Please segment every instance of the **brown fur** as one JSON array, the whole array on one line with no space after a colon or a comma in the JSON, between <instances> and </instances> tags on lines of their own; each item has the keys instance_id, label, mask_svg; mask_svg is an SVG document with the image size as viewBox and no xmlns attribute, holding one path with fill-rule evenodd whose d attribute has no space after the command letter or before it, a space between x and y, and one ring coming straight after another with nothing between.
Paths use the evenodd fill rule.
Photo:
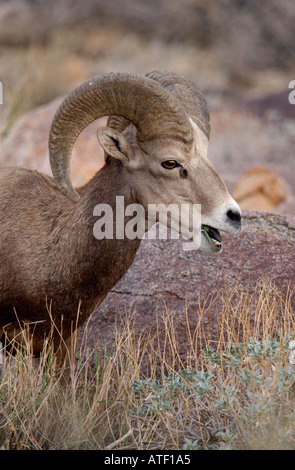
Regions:
<instances>
[{"instance_id":1,"label":"brown fur","mask_svg":"<svg viewBox=\"0 0 295 470\"><path fill-rule=\"evenodd\" d=\"M126 205L132 202L131 193L124 183L124 166L112 157L87 185L79 190L80 202L74 203L62 195L51 178L31 170L6 168L0 171L0 232L1 238L0 261L0 328L10 323L14 328L17 322L43 322L33 325L36 344L41 345L43 336L50 334L51 324L49 310L58 329L61 329L65 340L75 328L79 311L78 325L82 324L132 264L140 240L97 240L93 234L93 228L96 218L92 215L95 204L106 202L112 206L115 214L115 196L112 188L116 188L116 195L124 195ZM59 343L59 335L55 334L55 342Z\"/></svg>"}]
</instances>

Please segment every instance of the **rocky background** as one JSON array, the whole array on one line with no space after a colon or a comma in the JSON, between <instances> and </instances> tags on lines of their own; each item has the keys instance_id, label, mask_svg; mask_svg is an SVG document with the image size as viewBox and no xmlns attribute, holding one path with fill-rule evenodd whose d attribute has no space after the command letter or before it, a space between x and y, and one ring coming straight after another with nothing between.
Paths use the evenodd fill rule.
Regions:
<instances>
[{"instance_id":1,"label":"rocky background","mask_svg":"<svg viewBox=\"0 0 295 470\"><path fill-rule=\"evenodd\" d=\"M0 79L3 85L3 103L0 107L0 166L19 165L38 169L49 173L47 142L50 122L62 97L76 85L93 75L111 71L129 71L145 73L157 69L171 70L184 74L198 83L209 103L212 127L209 156L231 191L245 212L244 230L241 235L225 239L224 252L218 257L210 257L198 252L184 252L180 241L143 241L133 266L91 318L92 337L104 341L112 338L117 314L131 309L135 312L139 331L143 331L154 324L157 309L172 312L181 332L184 328L188 304L190 322L193 328L199 318L200 306L207 298L240 282L242 288L256 288L261 279L269 278L284 295L294 287L295 271L294 249L295 229L295 106L289 103L289 82L295 79L295 4L290 0L259 2L252 0L222 0L209 2L205 0L110 0L106 2L99 0L62 0L58 2L37 0L2 0L0 6ZM103 156L96 138L96 128L104 123L104 119L94 123L81 134L75 147L72 166L73 178L77 185L82 184L103 164ZM215 302L208 316L207 335L213 332L219 302Z\"/></svg>"}]
</instances>

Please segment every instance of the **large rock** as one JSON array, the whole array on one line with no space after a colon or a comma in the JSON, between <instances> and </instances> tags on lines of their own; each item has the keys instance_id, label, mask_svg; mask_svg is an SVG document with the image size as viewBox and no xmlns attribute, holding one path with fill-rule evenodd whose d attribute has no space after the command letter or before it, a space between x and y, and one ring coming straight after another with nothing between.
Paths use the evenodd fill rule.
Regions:
<instances>
[{"instance_id":1,"label":"large rock","mask_svg":"<svg viewBox=\"0 0 295 470\"><path fill-rule=\"evenodd\" d=\"M212 256L196 251L183 251L182 240L143 240L133 264L122 280L114 288L104 301L93 314L88 323L88 334L89 346L98 340L102 344L110 345L115 335L117 323L122 319L124 324L126 312L132 311L135 316L135 334L156 333L157 318L170 311L178 333L180 350L183 356L187 355L189 344L187 324L193 333L202 315L202 333L205 341L219 339L220 315L229 292L238 287L238 292L247 291L249 296L254 292L259 292L259 286L263 281L272 283L284 299L295 287L295 217L263 212L249 211L244 213L243 230L240 234L233 236L224 235L224 250L219 256ZM80 328L80 338L85 334L85 327ZM295 309L295 294L291 300Z\"/></svg>"}]
</instances>

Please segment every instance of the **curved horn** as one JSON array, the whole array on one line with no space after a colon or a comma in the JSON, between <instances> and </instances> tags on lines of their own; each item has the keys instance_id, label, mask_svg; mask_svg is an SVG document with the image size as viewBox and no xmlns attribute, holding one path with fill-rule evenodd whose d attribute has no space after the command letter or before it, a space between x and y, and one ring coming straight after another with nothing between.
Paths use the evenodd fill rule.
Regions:
<instances>
[{"instance_id":1,"label":"curved horn","mask_svg":"<svg viewBox=\"0 0 295 470\"><path fill-rule=\"evenodd\" d=\"M210 133L210 116L206 101L195 82L194 82L179 74L172 72L153 71L145 75L157 81L174 95L182 104L188 116L193 119L209 139Z\"/></svg>"},{"instance_id":2,"label":"curved horn","mask_svg":"<svg viewBox=\"0 0 295 470\"><path fill-rule=\"evenodd\" d=\"M165 88L171 92L182 104L186 112L191 119L193 119L209 139L210 131L210 117L206 102L199 89L195 83L181 75L173 72L169 72L154 71L145 75L160 83ZM125 119L114 116L110 116L108 122L108 126L116 129L121 132L130 124Z\"/></svg>"},{"instance_id":3,"label":"curved horn","mask_svg":"<svg viewBox=\"0 0 295 470\"><path fill-rule=\"evenodd\" d=\"M85 127L98 118L111 115L121 116L134 124L138 130L138 136L141 141L151 140L157 137L172 137L181 141L186 145L190 145L192 141L192 130L187 116L181 104L166 90L154 80L138 74L122 73L111 73L94 77L81 84L68 95L57 110L52 123L49 139L49 146L50 162L53 175L62 193L69 198L76 201L80 198L72 186L70 176L70 161L72 149L76 139Z\"/></svg>"}]
</instances>

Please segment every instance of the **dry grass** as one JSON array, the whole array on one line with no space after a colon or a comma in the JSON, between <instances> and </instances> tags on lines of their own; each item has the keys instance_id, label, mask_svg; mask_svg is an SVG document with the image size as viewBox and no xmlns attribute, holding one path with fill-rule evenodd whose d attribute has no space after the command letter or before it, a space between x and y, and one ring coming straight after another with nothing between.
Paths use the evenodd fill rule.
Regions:
<instances>
[{"instance_id":1,"label":"dry grass","mask_svg":"<svg viewBox=\"0 0 295 470\"><path fill-rule=\"evenodd\" d=\"M294 317L291 305L292 291L283 297L270 282L263 282L253 293L238 286L231 291L222 293L223 307L220 317L220 334L218 343L206 341L201 353L197 353L198 346L203 339L202 312L197 330L187 332L190 344L185 361L181 358L172 312L167 312L156 335L143 337L135 334L135 322L131 314L117 330L116 341L110 352L98 347L91 351L87 350L87 337L76 352L77 360L70 370L68 381L56 369L49 341L38 361L31 356L29 342L22 352L3 358L0 382L0 446L4 449L198 449L293 449L295 445L294 425L295 421L294 367L289 344L295 338Z\"/></svg>"}]
</instances>

